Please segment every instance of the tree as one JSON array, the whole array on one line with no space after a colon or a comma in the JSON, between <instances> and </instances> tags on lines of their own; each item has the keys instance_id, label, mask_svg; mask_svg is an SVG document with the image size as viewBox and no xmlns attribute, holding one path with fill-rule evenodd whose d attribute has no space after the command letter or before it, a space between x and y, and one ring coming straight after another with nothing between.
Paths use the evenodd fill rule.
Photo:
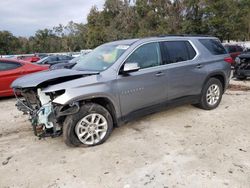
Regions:
<instances>
[{"instance_id":1,"label":"tree","mask_svg":"<svg viewBox=\"0 0 250 188\"><path fill-rule=\"evenodd\" d=\"M51 29L46 29L38 30L35 35L28 38L13 36L9 31L0 31L0 54L6 54L21 53L50 52L77 51L86 48L94 48L99 45L109 41L139 37L155 36L167 34L178 34L182 33L189 34L206 34L218 37L222 40L250 40L250 0L159 0L106 0L103 9L99 11L94 5L87 16L87 24L70 22L66 25L59 24Z\"/></svg>"},{"instance_id":2,"label":"tree","mask_svg":"<svg viewBox=\"0 0 250 188\"><path fill-rule=\"evenodd\" d=\"M6 53L6 55L13 54L14 51L14 54L19 47L20 47L20 43L17 37L13 36L13 34L8 31L0 31L0 53L1 55L5 55Z\"/></svg>"},{"instance_id":3,"label":"tree","mask_svg":"<svg viewBox=\"0 0 250 188\"><path fill-rule=\"evenodd\" d=\"M88 48L93 48L107 41L106 38L107 38L104 29L105 24L104 26L105 21L102 13L101 11L100 13L96 7L93 7L90 11L90 12L87 18L88 22L87 27L88 27L87 34L87 44Z\"/></svg>"},{"instance_id":4,"label":"tree","mask_svg":"<svg viewBox=\"0 0 250 188\"><path fill-rule=\"evenodd\" d=\"M204 17L206 5L204 1L205 0L186 0L183 2L185 7L184 12L184 18L183 16L184 21L182 22L183 28L183 32L187 34L205 34L208 32L206 27L204 25Z\"/></svg>"}]
</instances>

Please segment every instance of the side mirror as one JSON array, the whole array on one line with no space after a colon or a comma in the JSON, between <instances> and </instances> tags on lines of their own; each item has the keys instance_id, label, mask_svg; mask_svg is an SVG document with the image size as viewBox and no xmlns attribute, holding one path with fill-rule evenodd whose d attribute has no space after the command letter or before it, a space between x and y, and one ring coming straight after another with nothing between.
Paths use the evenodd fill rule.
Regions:
<instances>
[{"instance_id":1,"label":"side mirror","mask_svg":"<svg viewBox=\"0 0 250 188\"><path fill-rule=\"evenodd\" d=\"M138 71L140 68L138 64L139 63L133 62L134 63L127 62L129 63L125 63L124 66L124 67L121 71L121 73L125 73L125 74Z\"/></svg>"}]
</instances>

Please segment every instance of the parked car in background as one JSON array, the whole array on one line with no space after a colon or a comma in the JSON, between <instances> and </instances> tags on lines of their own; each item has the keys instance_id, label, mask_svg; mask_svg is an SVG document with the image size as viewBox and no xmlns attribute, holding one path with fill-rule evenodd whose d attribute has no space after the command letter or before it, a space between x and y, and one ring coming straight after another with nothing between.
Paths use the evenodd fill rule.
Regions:
<instances>
[{"instance_id":1,"label":"parked car in background","mask_svg":"<svg viewBox=\"0 0 250 188\"><path fill-rule=\"evenodd\" d=\"M91 49L83 49L85 50L81 50L80 53L83 55L85 55L91 52L93 50Z\"/></svg>"},{"instance_id":2,"label":"parked car in background","mask_svg":"<svg viewBox=\"0 0 250 188\"><path fill-rule=\"evenodd\" d=\"M248 51L241 54L237 57L236 56L235 62L235 66L233 74L234 77L240 80L243 80L247 78L248 77L250 77L250 51L248 52Z\"/></svg>"},{"instance_id":3,"label":"parked car in background","mask_svg":"<svg viewBox=\"0 0 250 188\"><path fill-rule=\"evenodd\" d=\"M37 56L41 59L46 57L50 55L46 54L47 53L36 53L36 57Z\"/></svg>"},{"instance_id":4,"label":"parked car in background","mask_svg":"<svg viewBox=\"0 0 250 188\"><path fill-rule=\"evenodd\" d=\"M12 59L10 58L15 59L16 59L16 55L0 55L0 58L3 58L8 59L6 58L10 59L8 58Z\"/></svg>"},{"instance_id":5,"label":"parked car in background","mask_svg":"<svg viewBox=\"0 0 250 188\"><path fill-rule=\"evenodd\" d=\"M64 55L51 55L46 57L45 57L42 59L36 62L36 64L42 65L46 64L50 66L53 65L61 63L67 63L72 59L75 57Z\"/></svg>"},{"instance_id":6,"label":"parked car in background","mask_svg":"<svg viewBox=\"0 0 250 188\"><path fill-rule=\"evenodd\" d=\"M70 68L74 66L77 62L79 60L79 56L75 58L70 60L70 61L63 63L58 63L50 66L50 70L61 69L66 68Z\"/></svg>"},{"instance_id":7,"label":"parked car in background","mask_svg":"<svg viewBox=\"0 0 250 188\"><path fill-rule=\"evenodd\" d=\"M17 59L20 60L26 61L29 62L33 62L31 63L39 61L40 59L41 58L35 55L25 55L23 56L18 56Z\"/></svg>"},{"instance_id":8,"label":"parked car in background","mask_svg":"<svg viewBox=\"0 0 250 188\"><path fill-rule=\"evenodd\" d=\"M39 137L63 135L65 143L70 146L77 146L81 145L92 146L103 143L110 135L114 126L118 126L137 117L155 112L167 106L188 102L200 108L207 110L215 109L219 105L223 95L229 83L232 59L217 38L213 37L179 35L175 36L157 37L125 40L110 42L99 46L70 69L55 70L46 72L33 74L16 80L12 85L16 92L20 92L25 99L17 102L17 108L25 113L30 114L34 132Z\"/></svg>"},{"instance_id":9,"label":"parked car in background","mask_svg":"<svg viewBox=\"0 0 250 188\"><path fill-rule=\"evenodd\" d=\"M10 87L11 83L17 78L24 75L35 72L46 70L48 70L48 66L42 66L19 60L11 59L0 59L0 97L7 96L11 96L13 95L13 91Z\"/></svg>"},{"instance_id":10,"label":"parked car in background","mask_svg":"<svg viewBox=\"0 0 250 188\"><path fill-rule=\"evenodd\" d=\"M234 61L236 57L242 53L244 49L242 49L244 48L238 45L228 44L224 44L224 46L227 51L233 59Z\"/></svg>"},{"instance_id":11,"label":"parked car in background","mask_svg":"<svg viewBox=\"0 0 250 188\"><path fill-rule=\"evenodd\" d=\"M87 53L85 54L79 55L79 56L72 59L68 62L66 63L60 63L53 65L50 66L51 71L52 70L66 68L71 68L78 63L81 59L85 57L85 55L87 55Z\"/></svg>"}]
</instances>

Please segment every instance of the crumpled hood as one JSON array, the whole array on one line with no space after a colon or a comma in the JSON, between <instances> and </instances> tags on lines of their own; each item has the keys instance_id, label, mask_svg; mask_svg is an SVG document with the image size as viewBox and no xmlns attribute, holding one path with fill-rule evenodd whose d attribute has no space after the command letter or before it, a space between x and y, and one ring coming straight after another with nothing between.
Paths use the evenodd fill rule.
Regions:
<instances>
[{"instance_id":1,"label":"crumpled hood","mask_svg":"<svg viewBox=\"0 0 250 188\"><path fill-rule=\"evenodd\" d=\"M46 71L35 73L30 74L19 78L14 81L11 86L13 88L27 88L36 87L39 85L48 83L48 85L58 84L59 83L75 79L94 74L98 74L98 72L92 71L80 71L69 69L57 69L59 70Z\"/></svg>"}]
</instances>

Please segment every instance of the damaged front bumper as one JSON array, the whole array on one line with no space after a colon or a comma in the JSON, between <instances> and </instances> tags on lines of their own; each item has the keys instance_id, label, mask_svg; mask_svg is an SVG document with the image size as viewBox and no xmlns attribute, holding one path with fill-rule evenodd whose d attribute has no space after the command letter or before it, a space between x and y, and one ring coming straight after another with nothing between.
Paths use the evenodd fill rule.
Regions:
<instances>
[{"instance_id":1,"label":"damaged front bumper","mask_svg":"<svg viewBox=\"0 0 250 188\"><path fill-rule=\"evenodd\" d=\"M235 59L235 63L236 62L234 71L233 75L234 77L239 76L248 76L249 78L250 74L250 54L244 54L246 55L241 55Z\"/></svg>"},{"instance_id":2,"label":"damaged front bumper","mask_svg":"<svg viewBox=\"0 0 250 188\"><path fill-rule=\"evenodd\" d=\"M17 100L16 107L25 114L29 115L29 119L31 122L33 129L35 135L41 138L50 136L54 137L58 136L62 134L62 129L63 123L66 117L67 116L78 112L80 108L78 102L73 103L68 105L61 105L53 102L54 96L50 93L45 93L40 90L42 89L16 89L14 90ZM20 96L21 94L22 98Z\"/></svg>"}]
</instances>

